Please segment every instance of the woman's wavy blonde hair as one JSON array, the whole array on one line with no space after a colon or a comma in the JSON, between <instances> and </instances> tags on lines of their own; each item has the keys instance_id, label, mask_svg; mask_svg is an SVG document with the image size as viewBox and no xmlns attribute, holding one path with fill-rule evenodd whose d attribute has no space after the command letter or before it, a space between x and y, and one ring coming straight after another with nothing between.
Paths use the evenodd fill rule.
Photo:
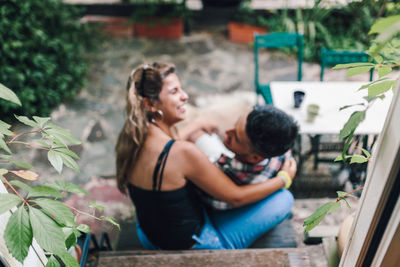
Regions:
<instances>
[{"instance_id":1,"label":"woman's wavy blonde hair","mask_svg":"<svg viewBox=\"0 0 400 267\"><path fill-rule=\"evenodd\" d=\"M172 63L156 62L154 63L141 65L134 69L131 73L128 80L127 86L126 103L126 117L124 125L119 135L115 150L116 152L116 176L118 189L126 195L126 186L128 182L128 177L130 170L134 167L139 154L147 136L149 129L149 122L152 116L146 109L142 99L146 98L153 101L159 101L159 94L162 88L164 78L169 74L175 72L175 67Z\"/></svg>"}]
</instances>

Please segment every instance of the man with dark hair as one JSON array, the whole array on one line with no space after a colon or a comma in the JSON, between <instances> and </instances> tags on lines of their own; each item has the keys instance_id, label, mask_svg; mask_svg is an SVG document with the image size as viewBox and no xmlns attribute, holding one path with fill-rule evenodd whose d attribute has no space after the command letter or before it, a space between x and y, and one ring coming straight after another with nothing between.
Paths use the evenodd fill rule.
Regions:
<instances>
[{"instance_id":1,"label":"man with dark hair","mask_svg":"<svg viewBox=\"0 0 400 267\"><path fill-rule=\"evenodd\" d=\"M233 128L226 131L226 135L223 144L217 135L209 135L202 131L199 131L192 134L191 139L209 158L213 162L238 185L253 184L263 182L275 176L282 178L285 183L285 188L289 188L291 184L290 176L284 171L280 170L283 164L296 164L291 154L290 149L293 145L298 134L299 128L296 122L288 115L284 112L270 105L264 106L257 106L249 113L243 115L238 119ZM212 208L216 210L223 210L233 208L228 203L218 200L203 192L200 192L201 199Z\"/></svg>"}]
</instances>

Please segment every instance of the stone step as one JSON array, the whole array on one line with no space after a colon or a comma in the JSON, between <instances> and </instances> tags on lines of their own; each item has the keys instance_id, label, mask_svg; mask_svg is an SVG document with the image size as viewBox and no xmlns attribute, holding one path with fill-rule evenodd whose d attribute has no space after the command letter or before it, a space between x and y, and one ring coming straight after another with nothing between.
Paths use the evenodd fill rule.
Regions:
<instances>
[{"instance_id":1,"label":"stone step","mask_svg":"<svg viewBox=\"0 0 400 267\"><path fill-rule=\"evenodd\" d=\"M228 266L232 267L253 266L269 266L273 267L280 266L297 267L310 266L310 262L307 254L304 249L296 248L282 248L278 249L253 249L231 250L204 250L164 251L122 251L100 252L98 266L122 266L139 266L143 267L154 266L177 266L175 267L186 266L200 267L209 266Z\"/></svg>"},{"instance_id":2,"label":"stone step","mask_svg":"<svg viewBox=\"0 0 400 267\"><path fill-rule=\"evenodd\" d=\"M266 233L254 242L249 248L293 248L297 247L296 237L296 233L293 227L293 222L291 218L288 218L278 225ZM144 250L137 236L136 231L135 222L123 222L121 225L121 231L119 235L118 243L116 249L117 251L132 250Z\"/></svg>"}]
</instances>

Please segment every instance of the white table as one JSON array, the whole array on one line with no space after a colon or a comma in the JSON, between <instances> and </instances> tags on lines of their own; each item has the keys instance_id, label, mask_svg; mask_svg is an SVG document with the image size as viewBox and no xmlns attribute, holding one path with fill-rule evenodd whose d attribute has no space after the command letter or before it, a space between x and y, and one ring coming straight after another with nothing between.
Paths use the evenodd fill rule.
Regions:
<instances>
[{"instance_id":1,"label":"white table","mask_svg":"<svg viewBox=\"0 0 400 267\"><path fill-rule=\"evenodd\" d=\"M367 95L367 89L356 91L362 86L369 82L310 82L271 82L270 86L274 106L281 109L295 118L298 122L300 126L300 132L307 134L338 134L353 112L357 110L363 110L363 107L357 106L339 111L339 107L359 103L368 103L362 97ZM390 104L393 94L391 89L384 100L377 99L366 113L366 118L358 127L355 134L379 134L382 129ZM319 114L312 123L306 121L306 111L307 105L312 103L320 105ZM306 93L301 107L297 109L294 108L294 101L293 92L300 89Z\"/></svg>"},{"instance_id":2,"label":"white table","mask_svg":"<svg viewBox=\"0 0 400 267\"><path fill-rule=\"evenodd\" d=\"M363 97L368 94L366 89L358 91L361 86L369 82L307 82L271 82L270 86L274 106L293 116L300 126L300 133L309 135L311 143L311 150L306 153L302 152L301 143L301 134L298 144L299 164L301 169L301 164L304 159L312 154L314 155L314 169L316 169L319 161L329 162L333 162L333 159L320 159L319 156L320 135L330 134L339 135L339 133L353 112L359 110L364 110L365 108L361 106L355 106L339 111L340 107L360 103L368 103ZM366 148L372 148L367 146L368 142L367 137L371 135L377 136L381 131L383 127L393 94L391 90L383 100L377 99L367 111L366 118L357 128L355 134L364 136L362 145ZM310 104L319 104L319 114L313 122L306 122L307 114L306 108ZM294 100L293 93L297 90L305 91L305 96L300 108L294 108Z\"/></svg>"}]
</instances>

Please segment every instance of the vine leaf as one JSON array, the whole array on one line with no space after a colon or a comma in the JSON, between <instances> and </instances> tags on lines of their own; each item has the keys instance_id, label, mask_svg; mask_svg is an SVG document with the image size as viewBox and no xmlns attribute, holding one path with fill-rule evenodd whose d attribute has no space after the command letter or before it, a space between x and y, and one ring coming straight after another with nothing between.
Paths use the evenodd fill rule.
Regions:
<instances>
[{"instance_id":1,"label":"vine leaf","mask_svg":"<svg viewBox=\"0 0 400 267\"><path fill-rule=\"evenodd\" d=\"M62 198L63 196L59 191L53 188L46 186L36 186L30 191L28 197L49 197Z\"/></svg>"},{"instance_id":2,"label":"vine leaf","mask_svg":"<svg viewBox=\"0 0 400 267\"><path fill-rule=\"evenodd\" d=\"M119 223L117 223L113 217L109 217L101 216L100 218L105 220L118 227L119 231L120 230L120 226Z\"/></svg>"},{"instance_id":3,"label":"vine leaf","mask_svg":"<svg viewBox=\"0 0 400 267\"><path fill-rule=\"evenodd\" d=\"M34 167L31 164L24 162L16 160L8 160L12 163L22 168L28 169L32 169Z\"/></svg>"},{"instance_id":4,"label":"vine leaf","mask_svg":"<svg viewBox=\"0 0 400 267\"><path fill-rule=\"evenodd\" d=\"M88 194L88 192L78 186L79 185L64 182L60 181L56 181L55 184L46 183L45 185L49 187L53 188L60 191L65 191L70 193L77 194L83 193L84 194Z\"/></svg>"},{"instance_id":5,"label":"vine leaf","mask_svg":"<svg viewBox=\"0 0 400 267\"><path fill-rule=\"evenodd\" d=\"M6 169L1 168L0 171L0 175L4 175L8 173L8 170Z\"/></svg>"},{"instance_id":6,"label":"vine leaf","mask_svg":"<svg viewBox=\"0 0 400 267\"><path fill-rule=\"evenodd\" d=\"M50 199L42 198L38 198L40 199L35 199L33 202L37 203L42 209L45 213L56 220L58 224L62 225L63 226L73 227L76 225L74 220L74 216L70 209L64 205L64 204L59 201Z\"/></svg>"},{"instance_id":7,"label":"vine leaf","mask_svg":"<svg viewBox=\"0 0 400 267\"><path fill-rule=\"evenodd\" d=\"M47 251L54 253L58 255L63 253L66 251L63 232L56 222L49 217L41 211L33 207L29 207L29 215L34 237L37 241L40 246Z\"/></svg>"},{"instance_id":8,"label":"vine leaf","mask_svg":"<svg viewBox=\"0 0 400 267\"><path fill-rule=\"evenodd\" d=\"M343 139L351 134L365 118L366 114L366 113L365 109L364 111L356 111L353 113L351 115L349 119L345 124L341 130L339 134L339 137Z\"/></svg>"},{"instance_id":9,"label":"vine leaf","mask_svg":"<svg viewBox=\"0 0 400 267\"><path fill-rule=\"evenodd\" d=\"M76 236L73 228L65 227L63 228L62 228L65 238L65 243L67 250L71 248L72 246L76 245L77 236Z\"/></svg>"},{"instance_id":10,"label":"vine leaf","mask_svg":"<svg viewBox=\"0 0 400 267\"><path fill-rule=\"evenodd\" d=\"M375 96L384 93L389 90L396 85L396 81L394 80L387 80L382 82L374 84L368 87L368 96Z\"/></svg>"},{"instance_id":11,"label":"vine leaf","mask_svg":"<svg viewBox=\"0 0 400 267\"><path fill-rule=\"evenodd\" d=\"M37 180L37 178L40 176L34 172L26 170L19 170L17 171L9 171L12 173L18 176L23 179L32 181Z\"/></svg>"},{"instance_id":12,"label":"vine leaf","mask_svg":"<svg viewBox=\"0 0 400 267\"><path fill-rule=\"evenodd\" d=\"M8 222L4 233L4 237L7 247L9 251L19 262L23 263L24 259L27 257L29 249L32 243L32 237L33 237L31 225L29 221L29 216L24 206L20 206L15 213L12 214Z\"/></svg>"},{"instance_id":13,"label":"vine leaf","mask_svg":"<svg viewBox=\"0 0 400 267\"><path fill-rule=\"evenodd\" d=\"M26 192L30 192L34 189L33 188L22 182L18 180L14 180L10 181L10 184L14 186L16 186L26 191Z\"/></svg>"},{"instance_id":14,"label":"vine leaf","mask_svg":"<svg viewBox=\"0 0 400 267\"><path fill-rule=\"evenodd\" d=\"M33 116L33 119L37 122L41 129L50 119L50 117L43 117Z\"/></svg>"},{"instance_id":15,"label":"vine leaf","mask_svg":"<svg viewBox=\"0 0 400 267\"><path fill-rule=\"evenodd\" d=\"M78 173L80 172L79 168L77 164L70 156L63 154L59 153L61 154L59 154L62 159L63 163L68 167L78 172Z\"/></svg>"},{"instance_id":16,"label":"vine leaf","mask_svg":"<svg viewBox=\"0 0 400 267\"><path fill-rule=\"evenodd\" d=\"M19 99L15 93L11 90L0 83L0 98L7 100L20 106L22 106L22 105Z\"/></svg>"},{"instance_id":17,"label":"vine leaf","mask_svg":"<svg viewBox=\"0 0 400 267\"><path fill-rule=\"evenodd\" d=\"M379 78L380 78L387 75L388 74L392 72L392 68L390 67L381 67L383 68L378 68L378 74Z\"/></svg>"},{"instance_id":18,"label":"vine leaf","mask_svg":"<svg viewBox=\"0 0 400 267\"><path fill-rule=\"evenodd\" d=\"M59 154L52 150L49 150L47 154L48 159L51 164L58 173L61 174L63 165L63 162L61 156Z\"/></svg>"},{"instance_id":19,"label":"vine leaf","mask_svg":"<svg viewBox=\"0 0 400 267\"><path fill-rule=\"evenodd\" d=\"M0 214L1 214L9 210L17 205L22 202L22 199L17 196L13 194L3 193L1 193L0 196L0 204L1 202L0 209Z\"/></svg>"},{"instance_id":20,"label":"vine leaf","mask_svg":"<svg viewBox=\"0 0 400 267\"><path fill-rule=\"evenodd\" d=\"M17 120L18 120L22 123L28 126L30 126L34 128L40 128L39 124L25 116L20 116L14 115Z\"/></svg>"},{"instance_id":21,"label":"vine leaf","mask_svg":"<svg viewBox=\"0 0 400 267\"><path fill-rule=\"evenodd\" d=\"M0 140L0 148L9 153L10 154L12 154L11 150L9 148L5 142L1 137Z\"/></svg>"},{"instance_id":22,"label":"vine leaf","mask_svg":"<svg viewBox=\"0 0 400 267\"><path fill-rule=\"evenodd\" d=\"M100 205L96 204L96 201L90 201L90 203L89 208L92 209L96 209L100 211L101 212L103 211L104 207Z\"/></svg>"},{"instance_id":23,"label":"vine leaf","mask_svg":"<svg viewBox=\"0 0 400 267\"><path fill-rule=\"evenodd\" d=\"M85 233L87 233L91 232L91 230L89 226L85 224L81 224L79 225L78 225L76 229Z\"/></svg>"},{"instance_id":24,"label":"vine leaf","mask_svg":"<svg viewBox=\"0 0 400 267\"><path fill-rule=\"evenodd\" d=\"M355 163L363 163L368 161L369 160L365 157L361 155L352 155L351 158L350 164Z\"/></svg>"},{"instance_id":25,"label":"vine leaf","mask_svg":"<svg viewBox=\"0 0 400 267\"><path fill-rule=\"evenodd\" d=\"M65 265L65 266L72 267L78 267L80 266L76 260L73 256L66 252L62 253L57 255L61 258L61 259Z\"/></svg>"},{"instance_id":26,"label":"vine leaf","mask_svg":"<svg viewBox=\"0 0 400 267\"><path fill-rule=\"evenodd\" d=\"M347 70L346 75L347 78L364 73L365 73L371 70L372 67L373 69L373 66L359 66L361 67L356 67L350 68Z\"/></svg>"},{"instance_id":27,"label":"vine leaf","mask_svg":"<svg viewBox=\"0 0 400 267\"><path fill-rule=\"evenodd\" d=\"M54 256L55 255L51 255L47 262L46 266L44 267L61 267L60 263L58 261Z\"/></svg>"},{"instance_id":28,"label":"vine leaf","mask_svg":"<svg viewBox=\"0 0 400 267\"><path fill-rule=\"evenodd\" d=\"M374 67L374 65L373 63L369 63L363 62L365 63L359 62L356 63L339 64L338 64L332 68L332 69L336 70L348 68L367 67Z\"/></svg>"},{"instance_id":29,"label":"vine leaf","mask_svg":"<svg viewBox=\"0 0 400 267\"><path fill-rule=\"evenodd\" d=\"M312 214L308 217L307 217L302 225L306 227L305 231L307 232L309 231L319 224L328 213L337 211L341 206L340 202L330 202L326 203L320 207Z\"/></svg>"}]
</instances>

